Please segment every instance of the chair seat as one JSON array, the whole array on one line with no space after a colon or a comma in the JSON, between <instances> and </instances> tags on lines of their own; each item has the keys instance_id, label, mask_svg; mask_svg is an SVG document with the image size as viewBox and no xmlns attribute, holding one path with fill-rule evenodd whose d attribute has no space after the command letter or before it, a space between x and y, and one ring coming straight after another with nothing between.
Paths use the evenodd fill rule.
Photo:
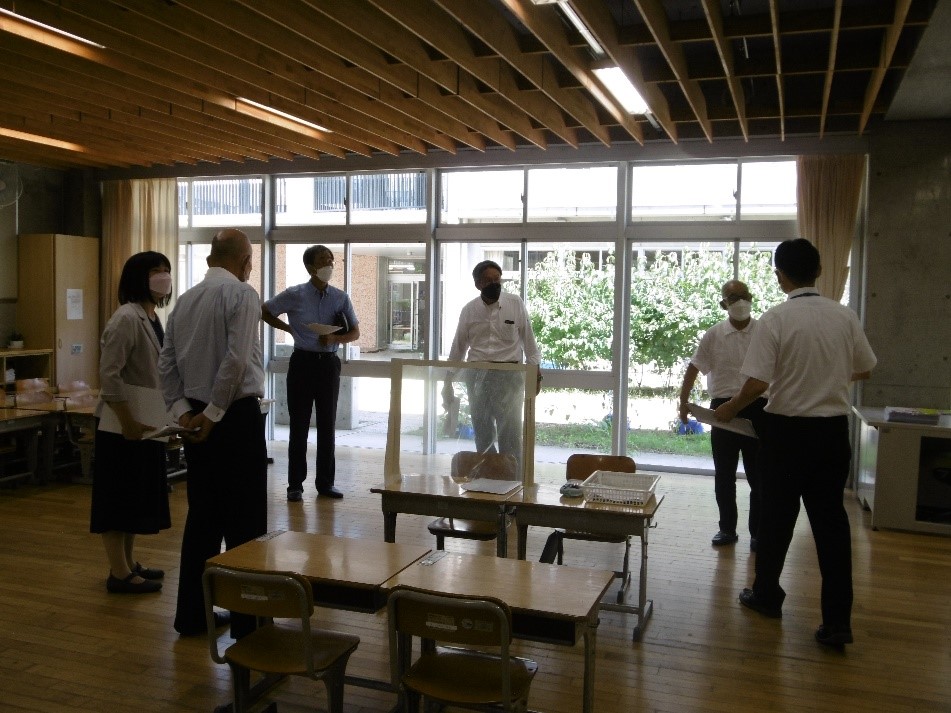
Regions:
<instances>
[{"instance_id":1,"label":"chair seat","mask_svg":"<svg viewBox=\"0 0 951 713\"><path fill-rule=\"evenodd\" d=\"M433 535L483 541L489 541L496 538L498 534L498 524L493 521L478 521L455 518L439 518L429 523L428 529ZM510 519L506 518L506 528L510 523Z\"/></svg>"},{"instance_id":2,"label":"chair seat","mask_svg":"<svg viewBox=\"0 0 951 713\"><path fill-rule=\"evenodd\" d=\"M497 704L504 703L501 699L502 680L501 675L502 670L497 656L479 652L439 646L434 653L423 654L403 678L403 685L428 697L440 700L449 700L462 705ZM514 657L510 659L511 683L511 697L513 701L527 698L532 680L538 668L537 662L527 659ZM464 680L465 686L458 684Z\"/></svg>"},{"instance_id":3,"label":"chair seat","mask_svg":"<svg viewBox=\"0 0 951 713\"><path fill-rule=\"evenodd\" d=\"M229 662L242 667L266 673L306 674L307 664L301 655L300 628L285 623L278 625L268 625L255 631L239 640L225 651L225 657ZM354 651L360 642L359 637L335 631L312 629L311 634L314 646L314 669L318 671L331 667L342 655Z\"/></svg>"}]
</instances>

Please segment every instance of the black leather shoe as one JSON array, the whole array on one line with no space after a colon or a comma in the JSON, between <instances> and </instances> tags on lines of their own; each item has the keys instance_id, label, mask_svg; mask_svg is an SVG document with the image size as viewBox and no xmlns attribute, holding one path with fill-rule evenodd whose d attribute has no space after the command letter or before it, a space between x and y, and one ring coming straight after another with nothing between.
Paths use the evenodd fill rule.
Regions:
<instances>
[{"instance_id":1,"label":"black leather shoe","mask_svg":"<svg viewBox=\"0 0 951 713\"><path fill-rule=\"evenodd\" d=\"M147 580L159 580L164 578L165 574L164 570L144 567L140 563L136 562L135 567L132 569L132 573L137 575Z\"/></svg>"},{"instance_id":2,"label":"black leather shoe","mask_svg":"<svg viewBox=\"0 0 951 713\"><path fill-rule=\"evenodd\" d=\"M335 499L339 499L343 498L343 492L332 486L329 488L318 491L318 497L325 497Z\"/></svg>"},{"instance_id":3,"label":"black leather shoe","mask_svg":"<svg viewBox=\"0 0 951 713\"><path fill-rule=\"evenodd\" d=\"M718 531L713 537L711 541L714 546L734 545L738 540L738 535L734 533L729 533L722 531Z\"/></svg>"},{"instance_id":4,"label":"black leather shoe","mask_svg":"<svg viewBox=\"0 0 951 713\"><path fill-rule=\"evenodd\" d=\"M196 627L180 627L176 624L174 628L181 636L197 636L207 634L207 629L203 620L202 624ZM230 611L225 611L219 612L217 611L213 613L214 619L214 624L216 629L229 625L231 621L231 615Z\"/></svg>"},{"instance_id":5,"label":"black leather shoe","mask_svg":"<svg viewBox=\"0 0 951 713\"><path fill-rule=\"evenodd\" d=\"M300 502L302 499L302 490L293 489L295 490L287 490L287 500L290 502Z\"/></svg>"},{"instance_id":6,"label":"black leather shoe","mask_svg":"<svg viewBox=\"0 0 951 713\"><path fill-rule=\"evenodd\" d=\"M846 627L829 627L824 625L820 625L815 632L815 638L818 643L825 646L838 647L853 643L853 636L850 628Z\"/></svg>"},{"instance_id":7,"label":"black leather shoe","mask_svg":"<svg viewBox=\"0 0 951 713\"><path fill-rule=\"evenodd\" d=\"M771 605L764 602L760 599L752 589L744 588L739 596L739 601L743 606L753 610L762 615L771 618L782 618L782 613L781 606Z\"/></svg>"},{"instance_id":8,"label":"black leather shoe","mask_svg":"<svg viewBox=\"0 0 951 713\"><path fill-rule=\"evenodd\" d=\"M107 591L111 593L137 594L152 593L160 591L163 585L160 582L152 581L143 578L143 581L138 583L131 581L138 577L142 577L138 573L132 572L126 577L122 579L115 577L110 574L106 581Z\"/></svg>"}]
</instances>

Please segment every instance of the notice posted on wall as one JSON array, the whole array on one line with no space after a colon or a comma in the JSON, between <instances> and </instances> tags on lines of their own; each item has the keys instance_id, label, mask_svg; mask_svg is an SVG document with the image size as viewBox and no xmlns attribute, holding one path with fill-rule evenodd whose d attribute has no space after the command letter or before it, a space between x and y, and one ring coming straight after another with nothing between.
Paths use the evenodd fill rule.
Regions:
<instances>
[{"instance_id":1,"label":"notice posted on wall","mask_svg":"<svg viewBox=\"0 0 951 713\"><path fill-rule=\"evenodd\" d=\"M83 289L68 289L66 291L66 320L83 320Z\"/></svg>"}]
</instances>

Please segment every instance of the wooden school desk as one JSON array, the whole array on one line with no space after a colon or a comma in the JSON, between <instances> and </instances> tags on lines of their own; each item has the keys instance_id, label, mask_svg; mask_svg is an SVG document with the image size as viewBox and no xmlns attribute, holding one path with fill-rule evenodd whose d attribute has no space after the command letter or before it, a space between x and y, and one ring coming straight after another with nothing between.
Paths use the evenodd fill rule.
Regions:
<instances>
[{"instance_id":1,"label":"wooden school desk","mask_svg":"<svg viewBox=\"0 0 951 713\"><path fill-rule=\"evenodd\" d=\"M584 645L582 712L593 712L596 647L596 634L600 601L614 579L612 572L530 562L494 557L437 551L402 571L384 584L388 588L405 585L434 592L476 597L491 596L506 602L512 611L513 634L515 638L572 646L582 637Z\"/></svg>"},{"instance_id":2,"label":"wooden school desk","mask_svg":"<svg viewBox=\"0 0 951 713\"><path fill-rule=\"evenodd\" d=\"M525 559L528 527L532 525L622 536L638 536L641 541L638 599L637 605L627 604L624 600L626 585L617 602L605 602L601 606L605 609L635 614L638 622L633 631L633 640L639 640L644 626L652 614L653 602L646 596L648 548L648 531L664 496L654 496L642 507L593 502L580 498L570 498L562 496L557 486L535 484L522 489L507 502L514 507L518 542L517 549L519 559Z\"/></svg>"},{"instance_id":3,"label":"wooden school desk","mask_svg":"<svg viewBox=\"0 0 951 713\"><path fill-rule=\"evenodd\" d=\"M464 490L449 476L422 474L403 474L398 484L389 486L382 484L371 488L371 492L381 494L384 519L384 542L395 542L397 514L401 513L489 521L498 521L497 553L498 557L505 557L507 552L507 532L505 526L505 518L509 500L521 491L521 485L507 494L497 494Z\"/></svg>"},{"instance_id":4,"label":"wooden school desk","mask_svg":"<svg viewBox=\"0 0 951 713\"><path fill-rule=\"evenodd\" d=\"M26 445L27 471L22 473L8 474L0 477L0 481L7 481L22 478L35 480L37 469L37 457L39 433L41 429L43 416L39 413L12 408L0 408L0 434L13 433L25 433L28 440Z\"/></svg>"}]
</instances>

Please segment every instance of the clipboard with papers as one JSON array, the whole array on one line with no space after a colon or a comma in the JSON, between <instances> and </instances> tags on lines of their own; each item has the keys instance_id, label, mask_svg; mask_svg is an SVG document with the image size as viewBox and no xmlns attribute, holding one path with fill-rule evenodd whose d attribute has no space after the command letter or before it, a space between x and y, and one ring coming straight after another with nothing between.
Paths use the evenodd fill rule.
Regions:
<instances>
[{"instance_id":1,"label":"clipboard with papers","mask_svg":"<svg viewBox=\"0 0 951 713\"><path fill-rule=\"evenodd\" d=\"M744 418L735 418L730 421L723 421L716 419L713 410L698 405L693 403L688 403L686 408L699 422L746 436L754 438L758 438L751 421Z\"/></svg>"},{"instance_id":2,"label":"clipboard with papers","mask_svg":"<svg viewBox=\"0 0 951 713\"><path fill-rule=\"evenodd\" d=\"M130 410L136 421L153 428L144 434L144 438L167 441L169 435L175 435L187 430L175 425L169 425L173 419L166 409L164 399L160 390L146 387L126 384L124 388ZM122 434L121 422L114 410L106 404L102 409L99 425L99 430L110 433Z\"/></svg>"}]
</instances>

